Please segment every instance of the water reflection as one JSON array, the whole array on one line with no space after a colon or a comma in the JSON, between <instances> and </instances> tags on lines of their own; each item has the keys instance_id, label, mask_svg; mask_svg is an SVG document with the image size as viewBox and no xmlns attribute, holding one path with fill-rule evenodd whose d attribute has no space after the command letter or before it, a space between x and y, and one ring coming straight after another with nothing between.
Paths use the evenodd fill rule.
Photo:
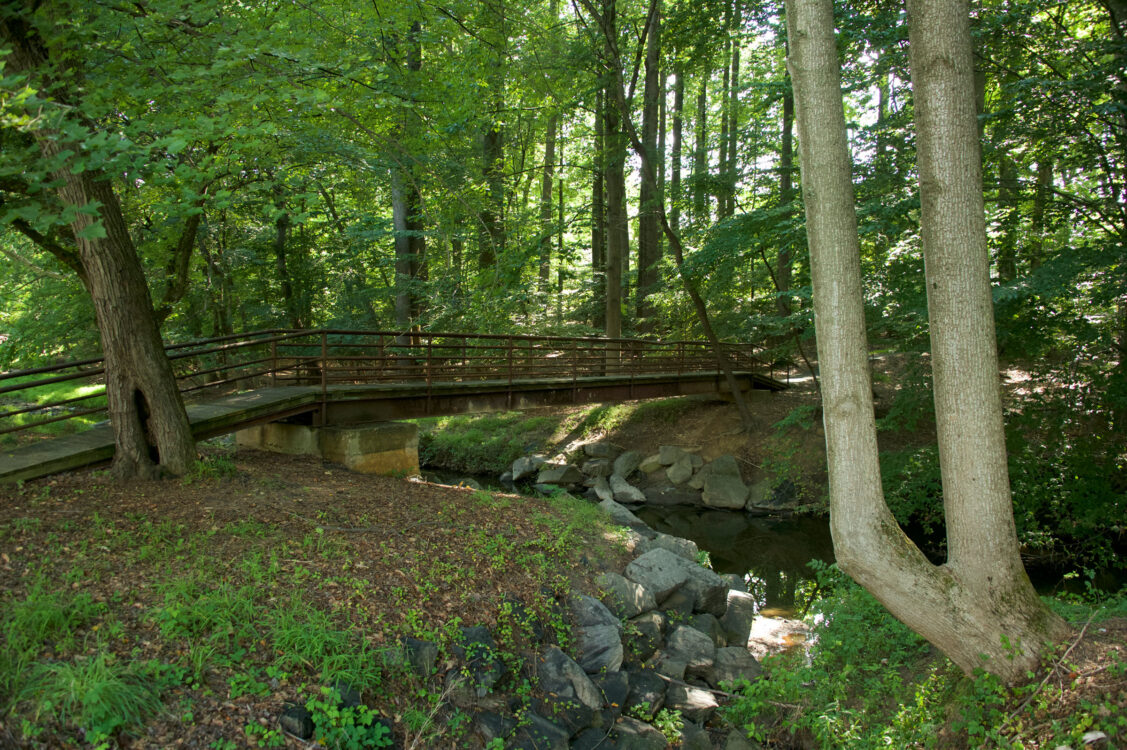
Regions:
<instances>
[{"instance_id":1,"label":"water reflection","mask_svg":"<svg viewBox=\"0 0 1127 750\"><path fill-rule=\"evenodd\" d=\"M796 595L803 583L813 580L813 573L807 565L812 559L832 563L834 559L827 518L786 518L752 517L742 513L687 507L644 507L634 512L651 527L658 531L691 539L709 553L714 570L720 573L733 573L744 577L751 593L755 595L764 613L789 616L795 613Z\"/></svg>"}]
</instances>

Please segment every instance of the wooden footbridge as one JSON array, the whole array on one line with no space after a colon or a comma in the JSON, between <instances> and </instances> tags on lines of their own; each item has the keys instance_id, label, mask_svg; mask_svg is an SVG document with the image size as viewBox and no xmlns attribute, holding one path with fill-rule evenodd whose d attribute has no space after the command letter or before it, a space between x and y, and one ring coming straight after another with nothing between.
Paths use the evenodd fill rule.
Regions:
<instances>
[{"instance_id":1,"label":"wooden footbridge","mask_svg":"<svg viewBox=\"0 0 1127 750\"><path fill-rule=\"evenodd\" d=\"M786 385L758 355L758 348L750 344L725 344L718 350L704 342L506 335L377 332L327 329L319 330L269 330L166 346L197 440L281 420L316 426L340 426L409 418L563 404L609 402L729 391L720 363L729 366L740 389L782 390ZM0 482L27 479L111 460L114 447L113 433L105 419L103 360L87 359L28 370L0 373Z\"/></svg>"}]
</instances>

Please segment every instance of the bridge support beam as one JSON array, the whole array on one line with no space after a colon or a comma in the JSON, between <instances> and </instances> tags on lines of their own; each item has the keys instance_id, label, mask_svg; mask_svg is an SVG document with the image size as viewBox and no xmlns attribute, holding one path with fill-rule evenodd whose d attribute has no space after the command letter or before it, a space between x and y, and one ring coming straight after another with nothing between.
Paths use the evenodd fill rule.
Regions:
<instances>
[{"instance_id":1,"label":"bridge support beam","mask_svg":"<svg viewBox=\"0 0 1127 750\"><path fill-rule=\"evenodd\" d=\"M274 422L242 429L235 434L238 447L263 450L290 455L315 455L360 473L387 475L411 475L419 473L417 425L403 422L384 422L345 427L317 427L279 422Z\"/></svg>"}]
</instances>

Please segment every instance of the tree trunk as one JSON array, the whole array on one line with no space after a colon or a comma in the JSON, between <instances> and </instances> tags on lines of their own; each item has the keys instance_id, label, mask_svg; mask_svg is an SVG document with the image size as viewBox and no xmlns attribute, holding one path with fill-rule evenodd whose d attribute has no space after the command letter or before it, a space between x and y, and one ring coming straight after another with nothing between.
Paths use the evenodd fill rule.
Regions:
<instances>
[{"instance_id":1,"label":"tree trunk","mask_svg":"<svg viewBox=\"0 0 1127 750\"><path fill-rule=\"evenodd\" d=\"M1031 271L1039 268L1043 261L1044 236L1046 232L1045 212L1049 194L1052 187L1053 163L1051 158L1047 157L1037 162L1037 177L1031 219L1030 242L1027 254Z\"/></svg>"},{"instance_id":2,"label":"tree trunk","mask_svg":"<svg viewBox=\"0 0 1127 750\"><path fill-rule=\"evenodd\" d=\"M721 215L726 218L735 214L736 194L740 171L738 153L739 96L741 56L741 38L742 18L739 5L733 7L733 28L729 98L728 135L729 140L727 166L725 183L726 189L726 206L722 208Z\"/></svg>"},{"instance_id":3,"label":"tree trunk","mask_svg":"<svg viewBox=\"0 0 1127 750\"><path fill-rule=\"evenodd\" d=\"M554 113L548 120L545 144L540 203L540 235L538 243L538 291L543 295L548 294L552 241L554 235L553 218L554 172L556 156L556 141L558 118Z\"/></svg>"},{"instance_id":4,"label":"tree trunk","mask_svg":"<svg viewBox=\"0 0 1127 750\"><path fill-rule=\"evenodd\" d=\"M1013 281L1017 275L1016 259L1017 225L1019 206L1018 182L1014 164L1008 154L1003 153L1000 159L998 189L999 233L999 245L997 263L998 280L1003 283Z\"/></svg>"},{"instance_id":5,"label":"tree trunk","mask_svg":"<svg viewBox=\"0 0 1127 750\"><path fill-rule=\"evenodd\" d=\"M788 86L783 95L782 132L779 168L779 201L784 210L781 215L784 223L789 223L793 216L794 189L793 184L793 147L794 101L793 95ZM776 309L777 315L782 318L788 318L792 313L790 294L792 257L788 231L784 235L777 252L775 277L777 286Z\"/></svg>"},{"instance_id":6,"label":"tree trunk","mask_svg":"<svg viewBox=\"0 0 1127 750\"><path fill-rule=\"evenodd\" d=\"M674 231L680 233L682 196L682 161L684 97L685 91L683 67L679 66L676 71L676 77L674 89L674 103L672 121L671 166L670 189L670 223Z\"/></svg>"},{"instance_id":7,"label":"tree trunk","mask_svg":"<svg viewBox=\"0 0 1127 750\"><path fill-rule=\"evenodd\" d=\"M926 275L933 346L937 415L949 548L948 563L933 566L900 529L885 503L881 487L866 339L856 218L831 0L787 0L786 11L790 54L788 62L795 88L800 152L810 248L830 480L831 526L838 564L910 627L933 643L967 673L981 667L1013 682L1036 665L1043 646L1067 633L1066 625L1043 606L1020 565L1007 479L981 194L967 5L959 0L909 0L910 51L917 108Z\"/></svg>"},{"instance_id":8,"label":"tree trunk","mask_svg":"<svg viewBox=\"0 0 1127 750\"><path fill-rule=\"evenodd\" d=\"M703 229L710 223L709 204L706 187L709 173L709 163L707 129L707 119L708 102L707 97L708 63L704 66L706 72L701 78L697 101L693 174L693 199L694 221L698 229Z\"/></svg>"},{"instance_id":9,"label":"tree trunk","mask_svg":"<svg viewBox=\"0 0 1127 750\"><path fill-rule=\"evenodd\" d=\"M63 159L63 152L81 153L81 145L67 142L59 131L41 130L33 133L45 160L66 162L53 176L57 184L57 196L64 207L99 206L97 217L76 210L70 225L76 241L84 285L91 296L101 337L105 365L107 408L115 436L114 477L154 479L165 473L184 474L196 460L195 444L175 378L163 346L143 269L121 212L120 203L106 174L74 165L75 158ZM38 32L19 16L9 15L0 20L0 36L9 48L6 72L28 74L33 80L48 67L47 51ZM70 93L61 84L55 88L55 97L64 101Z\"/></svg>"},{"instance_id":10,"label":"tree trunk","mask_svg":"<svg viewBox=\"0 0 1127 750\"><path fill-rule=\"evenodd\" d=\"M595 151L592 184L591 251L591 270L594 283L593 317L592 324L597 329L605 329L606 291L606 266L607 244L605 187L606 144L605 131L605 114L606 106L604 90L601 86L596 93L595 118Z\"/></svg>"},{"instance_id":11,"label":"tree trunk","mask_svg":"<svg viewBox=\"0 0 1127 750\"><path fill-rule=\"evenodd\" d=\"M605 111L605 136L607 152L606 173L607 250L606 259L606 298L605 333L608 338L620 338L622 333L623 263L629 251L628 220L626 211L625 160L625 146L620 128L619 112L615 106L606 106Z\"/></svg>"},{"instance_id":12,"label":"tree trunk","mask_svg":"<svg viewBox=\"0 0 1127 750\"><path fill-rule=\"evenodd\" d=\"M640 322L652 316L654 311L647 299L656 290L658 282L658 266L661 254L659 214L661 198L655 173L643 172L640 178L638 229L638 253L636 294L636 314ZM642 139L651 154L658 155L657 138L659 127L659 102L662 92L660 71L661 31L662 4L660 0L652 0L649 13L650 21L645 62L645 85L643 103Z\"/></svg>"}]
</instances>

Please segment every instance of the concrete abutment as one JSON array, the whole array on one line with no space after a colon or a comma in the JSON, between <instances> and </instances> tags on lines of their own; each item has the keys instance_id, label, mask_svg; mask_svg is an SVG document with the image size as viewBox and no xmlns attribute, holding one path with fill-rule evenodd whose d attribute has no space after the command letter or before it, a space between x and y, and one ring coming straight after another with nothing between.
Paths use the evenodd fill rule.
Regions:
<instances>
[{"instance_id":1,"label":"concrete abutment","mask_svg":"<svg viewBox=\"0 0 1127 750\"><path fill-rule=\"evenodd\" d=\"M418 426L412 423L400 422L384 422L344 427L318 427L280 422L273 422L240 430L235 434L238 448L250 448L291 455L314 455L360 473L387 475L410 475L419 473L418 444Z\"/></svg>"}]
</instances>

